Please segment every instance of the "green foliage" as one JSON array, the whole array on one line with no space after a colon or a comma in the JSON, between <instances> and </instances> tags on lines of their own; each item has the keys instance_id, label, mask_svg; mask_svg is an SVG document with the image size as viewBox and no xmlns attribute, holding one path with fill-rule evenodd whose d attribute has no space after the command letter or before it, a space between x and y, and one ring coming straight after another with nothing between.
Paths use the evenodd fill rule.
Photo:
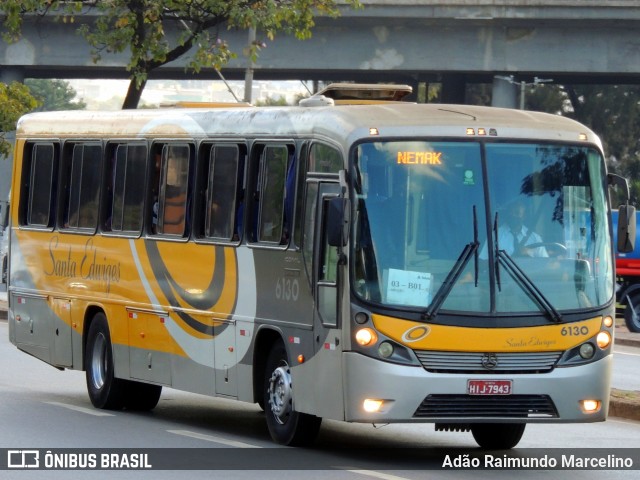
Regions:
<instances>
[{"instance_id":1,"label":"green foliage","mask_svg":"<svg viewBox=\"0 0 640 480\"><path fill-rule=\"evenodd\" d=\"M256 102L256 106L286 106L288 105L287 101L285 97L281 96L277 98L269 97L264 100L259 100Z\"/></svg>"},{"instance_id":2,"label":"green foliage","mask_svg":"<svg viewBox=\"0 0 640 480\"><path fill-rule=\"evenodd\" d=\"M536 86L528 85L525 91L525 108L570 117L584 124L601 137L609 170L627 178L631 189L631 202L640 205L640 85L575 85L541 84ZM491 84L469 85L467 92L467 98L470 103L489 105ZM618 191L613 191L612 205L616 206L624 201Z\"/></svg>"},{"instance_id":3,"label":"green foliage","mask_svg":"<svg viewBox=\"0 0 640 480\"><path fill-rule=\"evenodd\" d=\"M8 156L11 152L11 144L5 140L5 133L15 130L18 119L24 114L35 108L38 104L36 99L31 96L27 87L17 82L14 82L9 85L0 82L0 155Z\"/></svg>"},{"instance_id":4,"label":"green foliage","mask_svg":"<svg viewBox=\"0 0 640 480\"><path fill-rule=\"evenodd\" d=\"M137 105L142 90L151 71L180 57L189 51L190 57L187 67L189 71L198 72L202 67L219 69L239 53L231 51L224 37L224 32L231 29L254 29L270 41L280 32L294 35L300 39L310 38L316 15L338 16L339 12L337 0L112 0L108 1L92 0L66 2L59 0L3 0L5 41L18 39L23 19L26 14L53 15L68 21L73 21L76 14L83 8L99 12L94 24L80 26L79 30L93 49L94 60L98 63L104 54L129 52L128 70L133 83L129 91L130 99L124 99L127 108ZM248 46L244 53L254 59L266 44L260 39ZM178 27L179 34L174 38L168 35L169 26ZM345 6L360 7L359 0L344 0Z\"/></svg>"},{"instance_id":5,"label":"green foliage","mask_svg":"<svg viewBox=\"0 0 640 480\"><path fill-rule=\"evenodd\" d=\"M585 124L597 133L602 139L609 169L626 177L630 185L632 202L637 205L640 200L640 85L581 85L564 87L570 102L571 107L567 115ZM614 199L614 205L621 203L622 198Z\"/></svg>"},{"instance_id":6,"label":"green foliage","mask_svg":"<svg viewBox=\"0 0 640 480\"><path fill-rule=\"evenodd\" d=\"M32 95L36 98L40 105L35 111L77 110L86 109L86 104L81 101L78 102L74 101L76 94L75 90L70 86L68 82L62 80L36 79L26 79L25 84L30 90Z\"/></svg>"}]
</instances>

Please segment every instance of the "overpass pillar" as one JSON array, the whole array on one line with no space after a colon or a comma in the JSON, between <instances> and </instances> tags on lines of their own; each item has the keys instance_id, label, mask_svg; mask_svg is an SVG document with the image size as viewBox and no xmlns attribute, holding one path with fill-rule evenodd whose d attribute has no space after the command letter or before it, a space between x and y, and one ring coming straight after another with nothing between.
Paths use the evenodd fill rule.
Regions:
<instances>
[{"instance_id":1,"label":"overpass pillar","mask_svg":"<svg viewBox=\"0 0 640 480\"><path fill-rule=\"evenodd\" d=\"M8 84L15 82L23 83L25 78L23 69L19 67L7 67L5 66L0 68L0 82Z\"/></svg>"},{"instance_id":2,"label":"overpass pillar","mask_svg":"<svg viewBox=\"0 0 640 480\"><path fill-rule=\"evenodd\" d=\"M466 97L466 79L464 75L458 74L446 74L442 76L441 103L460 104L464 104Z\"/></svg>"},{"instance_id":3,"label":"overpass pillar","mask_svg":"<svg viewBox=\"0 0 640 480\"><path fill-rule=\"evenodd\" d=\"M518 108L518 87L509 77L495 76L493 80L492 97L492 106L496 107L511 108Z\"/></svg>"}]
</instances>

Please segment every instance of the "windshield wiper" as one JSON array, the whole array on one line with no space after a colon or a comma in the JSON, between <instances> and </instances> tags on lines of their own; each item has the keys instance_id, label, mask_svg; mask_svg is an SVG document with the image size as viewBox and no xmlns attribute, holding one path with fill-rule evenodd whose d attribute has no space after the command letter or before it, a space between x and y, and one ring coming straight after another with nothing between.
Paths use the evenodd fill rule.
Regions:
<instances>
[{"instance_id":1,"label":"windshield wiper","mask_svg":"<svg viewBox=\"0 0 640 480\"><path fill-rule=\"evenodd\" d=\"M436 293L433 300L422 316L426 319L433 319L437 314L439 310L460 277L472 256L475 256L475 285L477 288L478 282L478 254L479 246L476 208L474 204L473 209L473 219L474 241L466 245L452 268Z\"/></svg>"},{"instance_id":2,"label":"windshield wiper","mask_svg":"<svg viewBox=\"0 0 640 480\"><path fill-rule=\"evenodd\" d=\"M501 290L500 272L499 265L502 264L515 279L521 287L549 316L551 320L558 323L562 321L562 317L552 304L524 271L517 264L509 254L504 250L500 248L498 240L498 215L497 212L495 216L494 229L495 255L495 278L499 290Z\"/></svg>"}]
</instances>

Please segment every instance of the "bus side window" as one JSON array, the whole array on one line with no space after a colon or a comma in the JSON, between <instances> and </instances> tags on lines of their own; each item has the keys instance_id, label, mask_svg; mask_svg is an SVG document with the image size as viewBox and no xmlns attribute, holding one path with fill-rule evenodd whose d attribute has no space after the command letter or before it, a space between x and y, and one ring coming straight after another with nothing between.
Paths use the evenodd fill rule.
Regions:
<instances>
[{"instance_id":1,"label":"bus side window","mask_svg":"<svg viewBox=\"0 0 640 480\"><path fill-rule=\"evenodd\" d=\"M295 209L293 223L293 240L296 247L301 248L303 247L303 232L305 189L306 182L307 166L309 162L309 147L305 144L299 154L295 190ZM288 194L293 196L293 193Z\"/></svg>"},{"instance_id":2,"label":"bus side window","mask_svg":"<svg viewBox=\"0 0 640 480\"><path fill-rule=\"evenodd\" d=\"M189 218L189 184L191 157L191 147L187 144L165 144L162 149L159 186L157 194L157 204L155 199L152 207L154 217L157 209L157 222L156 233L182 237L188 234Z\"/></svg>"},{"instance_id":3,"label":"bus side window","mask_svg":"<svg viewBox=\"0 0 640 480\"><path fill-rule=\"evenodd\" d=\"M240 233L243 197L242 188L245 155L238 145L215 145L211 148L208 162L205 213L204 236L208 238L230 241L240 241Z\"/></svg>"},{"instance_id":4,"label":"bus side window","mask_svg":"<svg viewBox=\"0 0 640 480\"><path fill-rule=\"evenodd\" d=\"M100 187L100 168L102 149L100 143L79 143L70 145L65 151L62 161L61 176L64 197L61 203L61 228L76 230L82 229L89 230L95 230L98 218L98 202Z\"/></svg>"},{"instance_id":5,"label":"bus side window","mask_svg":"<svg viewBox=\"0 0 640 480\"><path fill-rule=\"evenodd\" d=\"M279 245L287 244L290 231L285 211L285 203L287 176L287 172L295 171L295 167L290 167L294 156L287 145L269 145L264 147L260 157L259 174L254 191L252 211L252 231L251 240Z\"/></svg>"},{"instance_id":6,"label":"bus side window","mask_svg":"<svg viewBox=\"0 0 640 480\"><path fill-rule=\"evenodd\" d=\"M147 147L143 144L116 144L109 153L110 164L105 177L105 182L110 186L105 188L107 205L105 211L107 217L104 223L105 231L128 233L140 233L142 228L142 218L147 155Z\"/></svg>"},{"instance_id":7,"label":"bus side window","mask_svg":"<svg viewBox=\"0 0 640 480\"><path fill-rule=\"evenodd\" d=\"M57 183L57 145L50 143L37 143L25 146L26 157L29 165L24 169L22 203L24 210L20 215L20 224L37 227L50 227L52 223L53 202Z\"/></svg>"}]
</instances>

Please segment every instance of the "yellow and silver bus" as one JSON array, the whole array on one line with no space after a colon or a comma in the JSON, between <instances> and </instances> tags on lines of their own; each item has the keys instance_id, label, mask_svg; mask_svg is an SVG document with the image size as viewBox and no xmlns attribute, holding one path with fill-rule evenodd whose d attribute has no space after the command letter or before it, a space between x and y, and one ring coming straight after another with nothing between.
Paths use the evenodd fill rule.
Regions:
<instances>
[{"instance_id":1,"label":"yellow and silver bus","mask_svg":"<svg viewBox=\"0 0 640 480\"><path fill-rule=\"evenodd\" d=\"M482 107L384 102L375 92L366 100L318 95L295 107L180 108L108 112L53 112L26 115L18 124L12 188L9 271L9 336L17 348L58 368L85 371L90 402L97 408L142 410L155 408L163 387L261 404L273 440L284 445L308 444L317 436L322 418L376 424L402 422L435 424L438 431L471 431L480 447L509 449L518 443L527 423L592 422L606 420L611 375L614 304L614 265L608 188L611 183L627 186L624 180L606 172L600 140L584 126L560 116Z\"/></svg>"}]
</instances>

